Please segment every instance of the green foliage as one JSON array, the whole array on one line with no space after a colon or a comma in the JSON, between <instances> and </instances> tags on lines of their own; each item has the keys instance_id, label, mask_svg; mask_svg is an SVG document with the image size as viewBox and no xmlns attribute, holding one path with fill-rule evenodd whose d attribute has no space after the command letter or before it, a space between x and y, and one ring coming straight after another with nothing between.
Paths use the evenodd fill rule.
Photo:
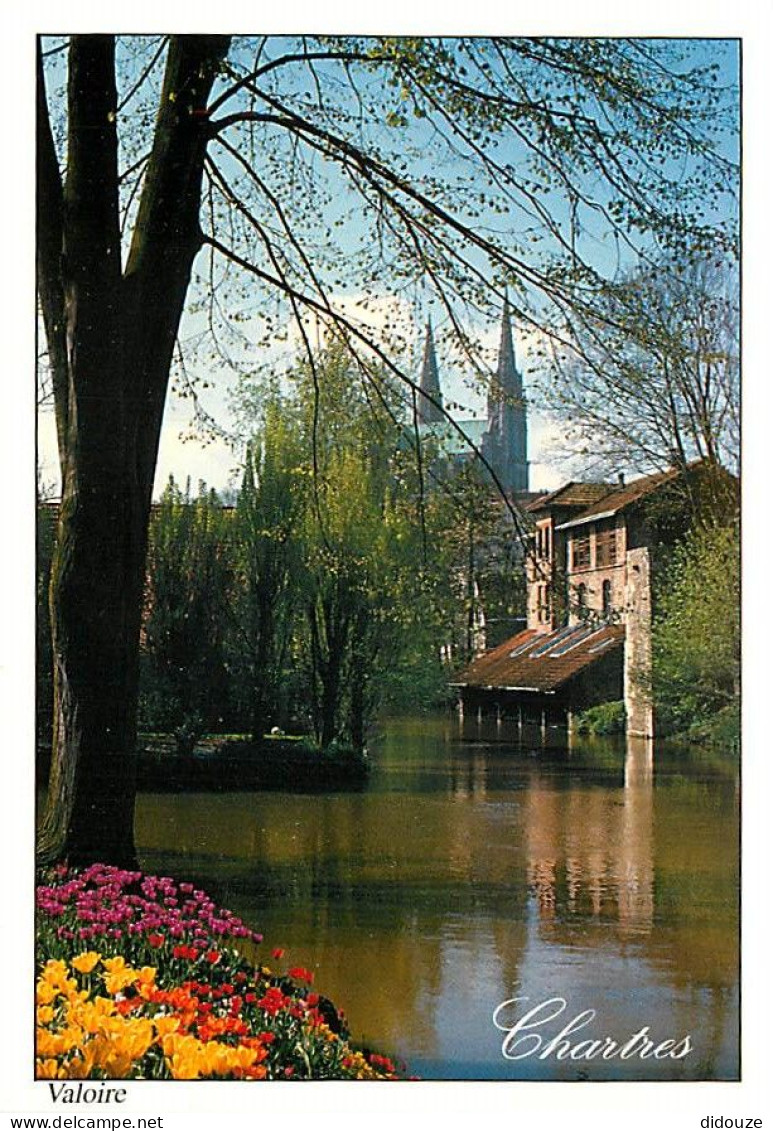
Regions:
<instances>
[{"instance_id":1,"label":"green foliage","mask_svg":"<svg viewBox=\"0 0 773 1131\"><path fill-rule=\"evenodd\" d=\"M275 397L266 405L263 426L247 451L241 489L233 518L231 543L235 573L234 600L229 605L229 672L233 686L237 713L257 740L277 722L286 725L289 708L285 675L298 596L300 557L299 531L306 505L308 470L294 424Z\"/></svg>"},{"instance_id":2,"label":"green foliage","mask_svg":"<svg viewBox=\"0 0 773 1131\"><path fill-rule=\"evenodd\" d=\"M457 665L474 650L481 606L494 623L511 616L522 593L521 569L503 507L468 464L428 487L416 462L412 429L401 424L398 397L370 399L368 386L343 350L333 347L295 369L282 396L276 385L245 408L260 417L247 450L236 506L224 509L218 497L201 483L197 496L170 480L152 517L141 647L140 727L174 736L178 753L192 753L204 732L249 732L257 744L275 726L312 733L315 750L363 749L379 710L425 710L446 701L449 660ZM43 609L52 530L41 523L39 601ZM49 686L50 647L40 651L41 685ZM425 469L433 454L424 450Z\"/></svg>"},{"instance_id":3,"label":"green foliage","mask_svg":"<svg viewBox=\"0 0 773 1131\"><path fill-rule=\"evenodd\" d=\"M626 713L624 701L611 701L594 706L579 714L576 724L576 728L579 734L601 735L620 734L625 733L626 725Z\"/></svg>"},{"instance_id":4,"label":"green foliage","mask_svg":"<svg viewBox=\"0 0 773 1131\"><path fill-rule=\"evenodd\" d=\"M247 408L261 414L246 455L236 506L224 509L218 497L201 483L197 496L170 480L152 517L141 647L140 728L173 736L179 753L191 753L205 732L249 733L258 744L273 727L304 730L314 735L314 749L363 748L379 711L422 711L446 702L449 663L458 664L474 651L476 620L484 603L488 620L506 622L522 592L521 567L501 504L468 465L428 489L417 467L410 428L399 425L399 402L369 401L367 388L343 351L333 347L315 359L315 371L300 363L283 396L275 386ZM50 643L46 602L55 511L44 511L38 528L39 732L50 722Z\"/></svg>"},{"instance_id":5,"label":"green foliage","mask_svg":"<svg viewBox=\"0 0 773 1131\"><path fill-rule=\"evenodd\" d=\"M427 514L432 537L434 600L437 620L436 633L442 633L446 652L455 668L466 663L479 651L482 638L481 624L484 619L486 647L492 647L514 634L525 611L526 599L522 544L505 504L493 493L483 469L474 462L467 461L451 472L428 501Z\"/></svg>"},{"instance_id":6,"label":"green foliage","mask_svg":"<svg viewBox=\"0 0 773 1131\"><path fill-rule=\"evenodd\" d=\"M740 564L738 528L732 525L695 528L674 552L669 568L656 589L656 612L653 636L653 685L661 723L669 729L683 732L737 706L740 687Z\"/></svg>"},{"instance_id":7,"label":"green foliage","mask_svg":"<svg viewBox=\"0 0 773 1131\"><path fill-rule=\"evenodd\" d=\"M200 483L198 497L192 499L189 482L183 492L171 478L151 522L145 614L143 631L142 706L145 726L176 732L181 750L190 752L202 731L215 728L220 723L227 692L224 645L225 631L224 611L231 584L231 568L227 551L227 528L224 512L216 493Z\"/></svg>"},{"instance_id":8,"label":"green foliage","mask_svg":"<svg viewBox=\"0 0 773 1131\"><path fill-rule=\"evenodd\" d=\"M196 501L170 483L154 520L144 635L143 696L145 726L176 732L179 749L192 748L202 729L248 730L257 744L273 726L311 731L317 750L363 749L376 714L385 704L408 709L441 696L444 682L439 647L449 606L443 591L442 531L428 522L412 452L406 450L401 429L395 427L399 405L386 397L374 402L344 350L333 346L294 370L283 396L275 386L260 398L246 397L243 414L260 414L249 444L236 508L224 513L214 496L202 494Z\"/></svg>"},{"instance_id":9,"label":"green foliage","mask_svg":"<svg viewBox=\"0 0 773 1131\"><path fill-rule=\"evenodd\" d=\"M723 752L738 752L740 745L740 730L741 726L740 711L740 701L719 709L710 719L700 721L691 725L684 735L687 740L704 746L714 747Z\"/></svg>"},{"instance_id":10,"label":"green foliage","mask_svg":"<svg viewBox=\"0 0 773 1131\"><path fill-rule=\"evenodd\" d=\"M410 468L399 448L388 403L371 404L354 368L340 348L326 351L316 373L303 366L296 376L296 402L311 461L317 464L303 530L304 618L298 633L299 656L308 674L308 707L314 731L323 748L337 739L361 749L366 744L368 728L387 695L392 674L413 642L422 621L426 595L422 569L421 501L414 495Z\"/></svg>"},{"instance_id":11,"label":"green foliage","mask_svg":"<svg viewBox=\"0 0 773 1131\"><path fill-rule=\"evenodd\" d=\"M428 712L451 704L455 698L448 685L449 667L442 660L436 637L431 636L426 624L407 643L399 665L384 673L383 688L383 709L394 715L403 715Z\"/></svg>"},{"instance_id":12,"label":"green foliage","mask_svg":"<svg viewBox=\"0 0 773 1131\"><path fill-rule=\"evenodd\" d=\"M275 386L263 397L247 386L240 403L243 419L260 417L251 450L261 466L247 471L236 515L236 545L245 538L244 521L249 510L248 537L254 581L252 598L234 597L235 612L261 601L267 608L255 621L254 641L267 632L260 661L252 664L254 679L242 685L248 658L233 657L230 668L247 699L264 695L263 724L275 715L286 725L306 724L324 749L336 741L362 749L379 709L418 710L445 700L447 673L441 650L458 662L475 648L474 632L482 601L510 616L522 590L520 563L513 554L512 531L482 478L466 467L428 486L427 469L432 462L431 441L423 446L423 464L416 460L415 436L389 376L378 371L378 395L374 395L373 373L354 365L344 347L334 344L294 368L283 396ZM250 584L243 565L238 566L238 589ZM238 653L245 624L233 637Z\"/></svg>"}]
</instances>

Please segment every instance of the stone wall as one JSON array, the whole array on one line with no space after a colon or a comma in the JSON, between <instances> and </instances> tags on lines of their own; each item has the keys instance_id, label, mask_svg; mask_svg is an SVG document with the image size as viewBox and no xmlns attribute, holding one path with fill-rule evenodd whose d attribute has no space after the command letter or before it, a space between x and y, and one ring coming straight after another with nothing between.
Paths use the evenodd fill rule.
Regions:
<instances>
[{"instance_id":1,"label":"stone wall","mask_svg":"<svg viewBox=\"0 0 773 1131\"><path fill-rule=\"evenodd\" d=\"M652 639L652 607L650 554L648 547L640 547L629 551L626 556L625 614L626 634L624 650L624 696L627 715L628 734L634 736L654 737L654 713L650 690Z\"/></svg>"}]
</instances>

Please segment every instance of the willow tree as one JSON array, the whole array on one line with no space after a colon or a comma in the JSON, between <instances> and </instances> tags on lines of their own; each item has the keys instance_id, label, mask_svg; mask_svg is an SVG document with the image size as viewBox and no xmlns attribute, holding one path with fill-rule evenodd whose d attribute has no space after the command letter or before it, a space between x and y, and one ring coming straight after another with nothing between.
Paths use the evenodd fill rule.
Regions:
<instances>
[{"instance_id":1,"label":"willow tree","mask_svg":"<svg viewBox=\"0 0 773 1131\"><path fill-rule=\"evenodd\" d=\"M298 531L302 524L305 501L305 471L302 448L294 424L275 397L266 406L262 427L248 448L233 522L232 541L237 582L230 611L231 666L240 695L240 706L255 741L259 743L274 723L286 724L283 714L285 695L284 679L298 594L300 556Z\"/></svg>"},{"instance_id":2,"label":"willow tree","mask_svg":"<svg viewBox=\"0 0 773 1131\"><path fill-rule=\"evenodd\" d=\"M197 494L192 494L189 480L183 491L171 477L151 517L143 625L140 677L140 717L147 727L174 733L179 753L191 753L201 734L218 728L227 700L226 621L222 610L228 607L234 590L230 519L215 491L200 482Z\"/></svg>"},{"instance_id":3,"label":"willow tree","mask_svg":"<svg viewBox=\"0 0 773 1131\"><path fill-rule=\"evenodd\" d=\"M446 321L449 343L473 373L488 372L473 332L477 317L500 307L505 285L522 324L566 336L576 311L590 318L616 267L594 250L613 238L628 264L662 246L733 244L735 227L726 202L735 189L735 164L717 149L733 106L699 43L618 40L171 36L152 40L89 35L45 41L38 74L38 282L59 439L62 500L50 598L55 676L54 744L48 802L39 839L42 858L132 860L138 636L149 511L164 405L171 377L184 385L234 361L254 369L262 345L272 339L271 315L294 319L307 347L311 315L351 350L363 383L377 397L380 372L401 378L409 402L418 392L402 366L398 324L379 337L352 307L419 288ZM199 311L194 339L212 342L213 358L193 358L179 331L187 295Z\"/></svg>"}]
</instances>

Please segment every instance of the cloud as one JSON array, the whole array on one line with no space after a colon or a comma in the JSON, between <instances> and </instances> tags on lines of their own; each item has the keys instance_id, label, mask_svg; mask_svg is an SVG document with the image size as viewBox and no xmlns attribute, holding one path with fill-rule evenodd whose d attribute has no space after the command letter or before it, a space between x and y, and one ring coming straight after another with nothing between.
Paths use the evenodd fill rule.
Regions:
<instances>
[{"instance_id":1,"label":"cloud","mask_svg":"<svg viewBox=\"0 0 773 1131\"><path fill-rule=\"evenodd\" d=\"M534 412L530 412L528 420L529 435L530 483L531 490L554 490L566 482L567 476L553 458L554 447L561 439L561 429L557 423Z\"/></svg>"},{"instance_id":2,"label":"cloud","mask_svg":"<svg viewBox=\"0 0 773 1131\"><path fill-rule=\"evenodd\" d=\"M191 403L169 394L165 411L153 496L157 497L172 474L182 484L189 475L194 488L200 479L221 492L233 483L239 459L225 440L204 441L190 437L192 421ZM427 316L405 297L373 296L362 292L335 296L332 300L333 307L390 353L415 380L419 378ZM448 322L435 313L433 321L443 395L446 404L458 419L484 417L486 412L486 389L484 377L475 375L469 362L452 350L446 336ZM534 489L558 487L565 477L551 463L551 446L559 439L558 426L535 411L533 403L529 411L529 451ZM38 429L38 447L42 478L60 492L55 421L51 410L40 414ZM528 373L529 359L544 341L541 331L523 328L514 316L513 325L517 364L525 376L524 386L528 398L533 380ZM283 340L276 350L277 366L290 363L304 351L303 336L294 318L285 322ZM476 334L483 361L492 371L496 364L501 331L501 319L493 319ZM226 384L219 378L207 393L207 408L219 423L229 424ZM321 320L309 313L303 320L310 345L316 350L326 340Z\"/></svg>"},{"instance_id":3,"label":"cloud","mask_svg":"<svg viewBox=\"0 0 773 1131\"><path fill-rule=\"evenodd\" d=\"M333 311L347 320L353 327L372 339L381 348L404 359L403 355L414 350L420 335L413 305L407 300L396 296L367 294L362 292L330 296L330 303ZM324 345L328 335L325 318L307 310L301 320L311 349L320 349ZM290 316L285 324L286 350L293 357L303 353L306 348L303 335L296 319ZM354 343L362 348L363 344L355 339Z\"/></svg>"}]
</instances>

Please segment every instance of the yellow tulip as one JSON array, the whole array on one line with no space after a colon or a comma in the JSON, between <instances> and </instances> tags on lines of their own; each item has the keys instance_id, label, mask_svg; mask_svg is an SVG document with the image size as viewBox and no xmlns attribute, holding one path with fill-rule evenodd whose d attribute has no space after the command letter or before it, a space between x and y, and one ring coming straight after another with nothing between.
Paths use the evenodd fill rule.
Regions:
<instances>
[{"instance_id":1,"label":"yellow tulip","mask_svg":"<svg viewBox=\"0 0 773 1131\"><path fill-rule=\"evenodd\" d=\"M122 956L117 956L103 960L103 966L106 971L111 974L120 972L131 968L127 966L126 959Z\"/></svg>"},{"instance_id":2,"label":"yellow tulip","mask_svg":"<svg viewBox=\"0 0 773 1131\"><path fill-rule=\"evenodd\" d=\"M51 1003L58 995L58 991L48 982L41 980L38 981L36 989L36 1002L41 1005L46 1005Z\"/></svg>"},{"instance_id":3,"label":"yellow tulip","mask_svg":"<svg viewBox=\"0 0 773 1131\"><path fill-rule=\"evenodd\" d=\"M153 1026L149 1020L137 1020L123 1023L122 1027L114 1035L113 1043L117 1054L128 1056L132 1060L141 1059L145 1054L154 1040Z\"/></svg>"},{"instance_id":4,"label":"yellow tulip","mask_svg":"<svg viewBox=\"0 0 773 1131\"><path fill-rule=\"evenodd\" d=\"M93 1041L89 1041L78 1050L79 1055L70 1059L66 1068L66 1076L70 1079L85 1079L89 1077L95 1061L96 1049Z\"/></svg>"},{"instance_id":5,"label":"yellow tulip","mask_svg":"<svg viewBox=\"0 0 773 1131\"><path fill-rule=\"evenodd\" d=\"M55 1079L64 1077L64 1071L55 1059L38 1059L36 1062L36 1079Z\"/></svg>"},{"instance_id":6,"label":"yellow tulip","mask_svg":"<svg viewBox=\"0 0 773 1131\"><path fill-rule=\"evenodd\" d=\"M154 1018L153 1023L156 1029L158 1039L161 1041L165 1037L175 1032L179 1027L179 1017L168 1015L162 1015Z\"/></svg>"},{"instance_id":7,"label":"yellow tulip","mask_svg":"<svg viewBox=\"0 0 773 1131\"><path fill-rule=\"evenodd\" d=\"M125 1052L117 1050L115 1043L109 1036L99 1035L92 1040L94 1063L94 1067L101 1069L109 1078L124 1078L129 1075L132 1065L132 1058Z\"/></svg>"},{"instance_id":8,"label":"yellow tulip","mask_svg":"<svg viewBox=\"0 0 773 1131\"><path fill-rule=\"evenodd\" d=\"M99 997L90 1002L82 1003L77 1012L77 1019L87 1033L94 1034L103 1031L105 1024L114 1014L114 1003L109 999Z\"/></svg>"},{"instance_id":9,"label":"yellow tulip","mask_svg":"<svg viewBox=\"0 0 773 1131\"><path fill-rule=\"evenodd\" d=\"M229 1070L229 1064L228 1051L226 1047L215 1042L208 1042L203 1050L200 1059L201 1069L206 1075L219 1074L226 1074Z\"/></svg>"},{"instance_id":10,"label":"yellow tulip","mask_svg":"<svg viewBox=\"0 0 773 1131\"><path fill-rule=\"evenodd\" d=\"M230 1056L232 1067L246 1068L252 1066L255 1062L257 1058L257 1049L240 1046L230 1050L231 1056Z\"/></svg>"},{"instance_id":11,"label":"yellow tulip","mask_svg":"<svg viewBox=\"0 0 773 1131\"><path fill-rule=\"evenodd\" d=\"M36 1052L39 1057L52 1057L61 1055L69 1051L78 1044L78 1038L74 1038L72 1033L65 1031L53 1033L43 1027L36 1031Z\"/></svg>"},{"instance_id":12,"label":"yellow tulip","mask_svg":"<svg viewBox=\"0 0 773 1131\"><path fill-rule=\"evenodd\" d=\"M49 959L46 963L40 976L50 984L56 986L67 980L68 976L68 968L65 962L60 959Z\"/></svg>"},{"instance_id":13,"label":"yellow tulip","mask_svg":"<svg viewBox=\"0 0 773 1131\"><path fill-rule=\"evenodd\" d=\"M136 977L136 971L127 968L126 970L120 970L113 973L105 974L104 981L105 988L109 994L115 995L119 993L134 982Z\"/></svg>"},{"instance_id":14,"label":"yellow tulip","mask_svg":"<svg viewBox=\"0 0 773 1131\"><path fill-rule=\"evenodd\" d=\"M101 960L101 954L94 951L87 951L70 960L72 968L83 974L89 974Z\"/></svg>"},{"instance_id":15,"label":"yellow tulip","mask_svg":"<svg viewBox=\"0 0 773 1131\"><path fill-rule=\"evenodd\" d=\"M189 1058L183 1058L176 1056L172 1058L169 1066L172 1078L178 1080L191 1080L199 1078L199 1069L197 1064Z\"/></svg>"}]
</instances>

